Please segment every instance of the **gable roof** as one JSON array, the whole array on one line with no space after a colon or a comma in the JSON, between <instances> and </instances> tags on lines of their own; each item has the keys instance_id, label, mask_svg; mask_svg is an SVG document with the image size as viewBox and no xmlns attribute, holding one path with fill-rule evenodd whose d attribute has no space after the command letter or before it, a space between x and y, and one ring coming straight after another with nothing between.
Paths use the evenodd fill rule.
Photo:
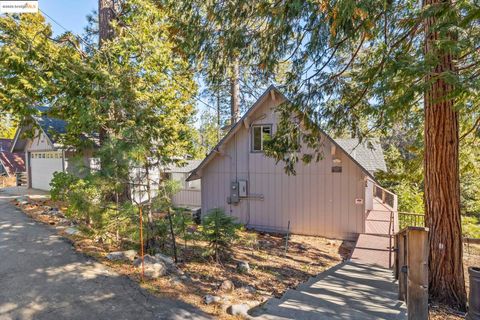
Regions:
<instances>
[{"instance_id":1,"label":"gable roof","mask_svg":"<svg viewBox=\"0 0 480 320\"><path fill-rule=\"evenodd\" d=\"M55 149L63 147L62 145L57 143L58 135L67 134L67 121L61 119L55 118L48 116L48 112L51 107L45 106L37 106L33 108L39 111L39 114L35 114L31 116L33 120L38 126L43 134L44 133L51 144ZM26 142L25 139L21 139L21 134L26 130L31 129L31 124L28 126L23 126L18 129L15 135L11 151L18 151L23 150ZM90 135L84 134L81 135L81 139L86 140L88 139L93 141L94 145L98 147L98 134L94 133Z\"/></svg>"},{"instance_id":2,"label":"gable roof","mask_svg":"<svg viewBox=\"0 0 480 320\"><path fill-rule=\"evenodd\" d=\"M351 160L360 167L365 174L375 181L376 180L372 173L377 170L386 170L385 163L383 157L383 152L381 147L378 143L373 145L374 147L372 152L364 149L369 147L365 143L359 144L357 139L356 145L352 142L356 139L334 139L321 129L319 128L320 132L337 147L344 151ZM249 119L247 118L258 109L272 91L282 97L284 100L289 101L289 99L273 85L270 85L267 89L247 111L240 120L231 127L229 131L217 144L208 155L190 175L187 179L187 182L201 178L198 172L202 169L215 157L222 145L229 141L233 135L239 131L243 123ZM374 154L375 160L368 159Z\"/></svg>"},{"instance_id":3,"label":"gable roof","mask_svg":"<svg viewBox=\"0 0 480 320\"><path fill-rule=\"evenodd\" d=\"M165 172L178 173L189 173L191 172L199 166L202 161L203 160L187 160L185 165L183 166L173 164L169 166L165 169Z\"/></svg>"},{"instance_id":4,"label":"gable roof","mask_svg":"<svg viewBox=\"0 0 480 320\"><path fill-rule=\"evenodd\" d=\"M384 157L383 150L378 140L368 140L370 141L360 143L356 137L351 139L334 139L337 144L340 145L343 150L354 158L364 168L370 172L381 171L387 171L387 169Z\"/></svg>"},{"instance_id":5,"label":"gable roof","mask_svg":"<svg viewBox=\"0 0 480 320\"><path fill-rule=\"evenodd\" d=\"M10 152L12 141L11 139L0 139L0 163L4 168L8 176L12 176L17 172L25 172L25 166L24 153L19 152L15 153Z\"/></svg>"},{"instance_id":6,"label":"gable roof","mask_svg":"<svg viewBox=\"0 0 480 320\"><path fill-rule=\"evenodd\" d=\"M48 117L47 114L49 107L45 106L38 106L34 108L38 110L42 113L39 115L32 115L33 118L50 140L52 144L56 142L55 134L63 134L67 132L66 128L67 126L67 122L63 120L56 118Z\"/></svg>"}]
</instances>

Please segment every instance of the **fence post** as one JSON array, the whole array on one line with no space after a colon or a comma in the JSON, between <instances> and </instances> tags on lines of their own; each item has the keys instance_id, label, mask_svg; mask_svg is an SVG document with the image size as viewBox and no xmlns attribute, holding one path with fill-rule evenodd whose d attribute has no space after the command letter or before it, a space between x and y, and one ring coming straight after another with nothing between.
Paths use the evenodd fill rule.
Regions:
<instances>
[{"instance_id":1,"label":"fence post","mask_svg":"<svg viewBox=\"0 0 480 320\"><path fill-rule=\"evenodd\" d=\"M428 228L416 227L409 227L407 230L407 264L408 268L407 285L407 299L408 319L416 320L421 319L428 319Z\"/></svg>"}]
</instances>

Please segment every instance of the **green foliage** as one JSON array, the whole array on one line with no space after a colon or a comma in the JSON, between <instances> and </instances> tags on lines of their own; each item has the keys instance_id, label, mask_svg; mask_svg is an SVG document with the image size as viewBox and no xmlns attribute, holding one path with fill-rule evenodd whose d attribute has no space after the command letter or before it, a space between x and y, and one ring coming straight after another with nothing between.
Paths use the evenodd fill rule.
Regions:
<instances>
[{"instance_id":1,"label":"green foliage","mask_svg":"<svg viewBox=\"0 0 480 320\"><path fill-rule=\"evenodd\" d=\"M399 207L399 211L415 213L423 213L424 209L422 185L423 178L422 159L422 154L418 152L418 149L414 147L414 144L408 144L408 148L404 148L400 142L390 141L392 143L385 151L385 158L388 170L387 172L380 172L376 175L382 185L393 192L398 195ZM406 140L405 136L402 138Z\"/></svg>"},{"instance_id":2,"label":"green foliage","mask_svg":"<svg viewBox=\"0 0 480 320\"><path fill-rule=\"evenodd\" d=\"M4 115L0 115L0 138L2 138L13 139L16 131L16 127L17 125L15 121L13 121L11 116L7 114L6 116Z\"/></svg>"},{"instance_id":3,"label":"green foliage","mask_svg":"<svg viewBox=\"0 0 480 320\"><path fill-rule=\"evenodd\" d=\"M217 263L220 262L220 255L228 251L232 243L237 237L237 231L241 226L236 222L236 218L226 215L223 209L212 209L203 219L202 224L202 236L205 241L208 241L214 252Z\"/></svg>"},{"instance_id":4,"label":"green foliage","mask_svg":"<svg viewBox=\"0 0 480 320\"><path fill-rule=\"evenodd\" d=\"M462 219L462 227L463 235L466 237L479 239L480 237L480 220L478 217L472 216L463 216Z\"/></svg>"},{"instance_id":5,"label":"green foliage","mask_svg":"<svg viewBox=\"0 0 480 320\"><path fill-rule=\"evenodd\" d=\"M217 117L208 111L204 111L200 116L199 120L199 124L196 137L196 151L194 156L199 159L203 159L216 145L219 140L221 128L219 126Z\"/></svg>"},{"instance_id":6,"label":"green foliage","mask_svg":"<svg viewBox=\"0 0 480 320\"><path fill-rule=\"evenodd\" d=\"M187 241L196 239L196 237L193 219L190 212L183 209L177 209L173 217L173 221L174 229L175 234L184 240L185 249L187 246Z\"/></svg>"}]
</instances>

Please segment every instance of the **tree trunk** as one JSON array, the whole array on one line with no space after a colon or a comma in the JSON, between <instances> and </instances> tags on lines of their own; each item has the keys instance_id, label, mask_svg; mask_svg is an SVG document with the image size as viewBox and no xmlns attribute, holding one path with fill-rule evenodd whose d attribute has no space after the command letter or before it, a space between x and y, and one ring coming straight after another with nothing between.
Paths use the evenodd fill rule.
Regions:
<instances>
[{"instance_id":1,"label":"tree trunk","mask_svg":"<svg viewBox=\"0 0 480 320\"><path fill-rule=\"evenodd\" d=\"M232 126L238 121L239 117L239 99L240 95L239 82L239 59L235 57L232 63L232 74L230 79L231 95L231 124Z\"/></svg>"},{"instance_id":2,"label":"tree trunk","mask_svg":"<svg viewBox=\"0 0 480 320\"><path fill-rule=\"evenodd\" d=\"M111 23L114 17L114 0L98 0L98 17L99 33L98 38L99 44L99 48L101 48L103 43L108 40L111 40L114 36L114 32ZM108 137L108 131L102 126L99 131L99 144L102 146Z\"/></svg>"},{"instance_id":3,"label":"tree trunk","mask_svg":"<svg viewBox=\"0 0 480 320\"><path fill-rule=\"evenodd\" d=\"M150 163L147 159L146 162L145 168L146 174L146 178L147 200L147 205L148 209L147 220L147 240L146 244L147 246L147 250L154 253L156 247L155 234L155 228L152 209L152 199L150 179L150 174L149 169Z\"/></svg>"},{"instance_id":4,"label":"tree trunk","mask_svg":"<svg viewBox=\"0 0 480 320\"><path fill-rule=\"evenodd\" d=\"M454 108L455 100L450 96L454 88L441 77L448 73L456 72L451 53L438 48L436 43L441 35L432 29L436 23L435 17L428 17L425 24L425 58L433 57L439 62L426 78L427 84L424 100L425 124L425 154L424 158L425 200L426 223L429 230L429 291L431 299L436 301L461 310L466 310L466 296L462 258L462 238L460 206L459 161L458 115ZM424 6L435 5L449 5L449 3L441 0L424 0ZM450 40L454 39L453 35Z\"/></svg>"},{"instance_id":5,"label":"tree trunk","mask_svg":"<svg viewBox=\"0 0 480 320\"><path fill-rule=\"evenodd\" d=\"M111 21L113 20L115 12L114 9L114 0L98 0L99 22L99 47L101 47L102 43L113 38L114 37L114 33L113 29L111 25Z\"/></svg>"}]
</instances>

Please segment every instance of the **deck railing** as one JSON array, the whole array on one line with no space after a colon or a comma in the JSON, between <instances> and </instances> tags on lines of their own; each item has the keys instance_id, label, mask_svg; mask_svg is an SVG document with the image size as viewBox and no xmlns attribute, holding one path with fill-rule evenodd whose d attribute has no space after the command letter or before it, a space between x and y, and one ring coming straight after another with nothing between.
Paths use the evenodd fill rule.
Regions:
<instances>
[{"instance_id":1,"label":"deck railing","mask_svg":"<svg viewBox=\"0 0 480 320\"><path fill-rule=\"evenodd\" d=\"M374 196L378 199L384 204L388 205L392 209L396 210L397 206L397 196L393 193L381 187L376 184L374 184L374 188L373 192Z\"/></svg>"},{"instance_id":2,"label":"deck railing","mask_svg":"<svg viewBox=\"0 0 480 320\"><path fill-rule=\"evenodd\" d=\"M399 212L398 214L399 218L400 230L401 230L407 227L425 227L425 215L423 214L407 212Z\"/></svg>"}]
</instances>

